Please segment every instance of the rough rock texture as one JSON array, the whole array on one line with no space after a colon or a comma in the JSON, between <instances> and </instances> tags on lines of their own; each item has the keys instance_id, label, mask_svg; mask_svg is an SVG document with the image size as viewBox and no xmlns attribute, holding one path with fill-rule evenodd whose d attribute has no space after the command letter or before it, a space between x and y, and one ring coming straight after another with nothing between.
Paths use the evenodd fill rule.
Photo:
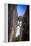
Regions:
<instances>
[{"instance_id":1,"label":"rough rock texture","mask_svg":"<svg viewBox=\"0 0 31 46\"><path fill-rule=\"evenodd\" d=\"M8 4L8 42L12 41L10 42L15 41L16 37L15 39L16 32L17 22L18 18L17 20L17 14L16 5L14 4Z\"/></svg>"},{"instance_id":2,"label":"rough rock texture","mask_svg":"<svg viewBox=\"0 0 31 46\"><path fill-rule=\"evenodd\" d=\"M22 40L20 41L29 41L29 6L27 6L27 9L23 18L22 24L24 31L23 29L22 36Z\"/></svg>"}]
</instances>

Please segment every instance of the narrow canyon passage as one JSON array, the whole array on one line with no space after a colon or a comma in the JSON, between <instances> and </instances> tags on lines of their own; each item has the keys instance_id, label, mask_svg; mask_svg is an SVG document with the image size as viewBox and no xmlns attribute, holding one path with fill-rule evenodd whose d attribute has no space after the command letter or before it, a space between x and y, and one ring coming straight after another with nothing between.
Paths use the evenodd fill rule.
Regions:
<instances>
[{"instance_id":1,"label":"narrow canyon passage","mask_svg":"<svg viewBox=\"0 0 31 46\"><path fill-rule=\"evenodd\" d=\"M18 20L17 32L16 33L16 37L20 36L20 38L22 34L20 35L20 32L22 32L22 30L20 30L22 25L22 21L19 22Z\"/></svg>"}]
</instances>

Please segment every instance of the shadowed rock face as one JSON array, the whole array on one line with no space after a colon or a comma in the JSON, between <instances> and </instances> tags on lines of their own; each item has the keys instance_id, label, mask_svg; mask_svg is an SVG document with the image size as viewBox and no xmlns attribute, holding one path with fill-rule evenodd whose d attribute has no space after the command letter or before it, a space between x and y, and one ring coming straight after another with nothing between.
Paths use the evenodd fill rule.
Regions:
<instances>
[{"instance_id":1,"label":"shadowed rock face","mask_svg":"<svg viewBox=\"0 0 31 46\"><path fill-rule=\"evenodd\" d=\"M23 18L22 24L24 31L23 29L22 36L22 41L29 41L29 6L27 6L27 9L25 14Z\"/></svg>"},{"instance_id":2,"label":"shadowed rock face","mask_svg":"<svg viewBox=\"0 0 31 46\"><path fill-rule=\"evenodd\" d=\"M11 41L15 41L16 37L15 39L16 34L16 30L17 24L17 14L16 5L14 4L8 4L8 42Z\"/></svg>"}]
</instances>

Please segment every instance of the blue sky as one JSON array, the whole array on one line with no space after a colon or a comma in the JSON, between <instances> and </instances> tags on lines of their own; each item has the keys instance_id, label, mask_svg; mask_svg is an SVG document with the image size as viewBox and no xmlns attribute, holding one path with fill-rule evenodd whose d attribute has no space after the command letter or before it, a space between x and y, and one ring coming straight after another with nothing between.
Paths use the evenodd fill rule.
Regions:
<instances>
[{"instance_id":1,"label":"blue sky","mask_svg":"<svg viewBox=\"0 0 31 46\"><path fill-rule=\"evenodd\" d=\"M19 16L23 16L25 12L26 8L27 10L27 5L20 5L18 4L16 8L17 8L18 17Z\"/></svg>"}]
</instances>

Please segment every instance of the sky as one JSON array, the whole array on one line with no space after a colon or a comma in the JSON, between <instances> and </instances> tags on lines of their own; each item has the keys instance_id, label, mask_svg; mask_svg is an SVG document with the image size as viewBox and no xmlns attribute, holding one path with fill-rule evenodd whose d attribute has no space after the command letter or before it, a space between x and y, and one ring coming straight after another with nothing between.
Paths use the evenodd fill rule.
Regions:
<instances>
[{"instance_id":1,"label":"sky","mask_svg":"<svg viewBox=\"0 0 31 46\"><path fill-rule=\"evenodd\" d=\"M20 5L18 4L16 8L17 8L18 17L19 16L23 16L27 8L27 5Z\"/></svg>"}]
</instances>

